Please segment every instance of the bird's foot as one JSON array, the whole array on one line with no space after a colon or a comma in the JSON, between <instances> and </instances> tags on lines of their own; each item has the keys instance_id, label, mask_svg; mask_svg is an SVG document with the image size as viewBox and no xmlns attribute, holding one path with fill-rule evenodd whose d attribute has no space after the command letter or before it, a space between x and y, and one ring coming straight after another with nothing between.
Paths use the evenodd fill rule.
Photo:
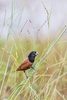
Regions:
<instances>
[{"instance_id":1,"label":"bird's foot","mask_svg":"<svg viewBox=\"0 0 67 100\"><path fill-rule=\"evenodd\" d=\"M25 75L27 79L28 79L28 75Z\"/></svg>"},{"instance_id":2,"label":"bird's foot","mask_svg":"<svg viewBox=\"0 0 67 100\"><path fill-rule=\"evenodd\" d=\"M36 69L32 66L31 68L34 70Z\"/></svg>"},{"instance_id":3,"label":"bird's foot","mask_svg":"<svg viewBox=\"0 0 67 100\"><path fill-rule=\"evenodd\" d=\"M28 79L28 76L24 70L24 72L27 79Z\"/></svg>"}]
</instances>

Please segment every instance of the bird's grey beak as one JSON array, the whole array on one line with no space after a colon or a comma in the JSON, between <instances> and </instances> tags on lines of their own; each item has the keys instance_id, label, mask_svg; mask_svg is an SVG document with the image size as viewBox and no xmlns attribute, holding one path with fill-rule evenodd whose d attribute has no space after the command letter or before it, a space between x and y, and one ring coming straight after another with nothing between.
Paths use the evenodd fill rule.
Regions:
<instances>
[{"instance_id":1,"label":"bird's grey beak","mask_svg":"<svg viewBox=\"0 0 67 100\"><path fill-rule=\"evenodd\" d=\"M36 52L36 56L40 53Z\"/></svg>"}]
</instances>

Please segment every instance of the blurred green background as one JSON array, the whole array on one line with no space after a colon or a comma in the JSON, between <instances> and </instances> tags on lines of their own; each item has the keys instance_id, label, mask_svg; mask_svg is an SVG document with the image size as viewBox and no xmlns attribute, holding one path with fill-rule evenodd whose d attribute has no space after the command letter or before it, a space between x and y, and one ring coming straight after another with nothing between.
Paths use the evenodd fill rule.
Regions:
<instances>
[{"instance_id":1,"label":"blurred green background","mask_svg":"<svg viewBox=\"0 0 67 100\"><path fill-rule=\"evenodd\" d=\"M0 65L0 99L3 100L67 100L67 54L67 42L66 38L67 34L66 15L67 14L66 7L66 0L64 1L62 0L60 1L56 0L58 1L49 0L51 1L45 0L42 1L38 0L36 2L33 0L24 1L26 0L12 0L8 1L1 0L0 3L1 6L0 13L1 18L0 19ZM28 54L33 50L37 51L40 53L39 54L36 58L34 64L36 71L30 69L25 72L28 74L29 78L27 80L23 72L17 72L15 71L18 66L20 65L24 58L28 56ZM59 5L60 3L60 7Z\"/></svg>"}]
</instances>

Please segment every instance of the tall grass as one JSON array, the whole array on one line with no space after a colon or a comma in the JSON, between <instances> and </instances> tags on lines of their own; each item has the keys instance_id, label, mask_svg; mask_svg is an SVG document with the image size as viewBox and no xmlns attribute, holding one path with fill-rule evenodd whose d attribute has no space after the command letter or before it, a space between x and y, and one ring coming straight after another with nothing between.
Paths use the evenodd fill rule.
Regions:
<instances>
[{"instance_id":1,"label":"tall grass","mask_svg":"<svg viewBox=\"0 0 67 100\"><path fill-rule=\"evenodd\" d=\"M47 100L66 100L67 98L67 61L66 62L67 56L67 52L66 48L67 44L67 41L64 41L63 35L64 36L67 32L67 26L64 26L64 28L60 30L60 33L59 31L57 36L55 36L51 41L51 38L50 37L48 42L48 39L41 40L41 42L37 41L35 41L34 37L32 42L32 39L28 38L22 40L21 37L20 32L18 36L16 33L13 34L17 36L16 37L15 39L13 36L12 34L11 36L11 32L15 32L12 30L13 21L14 22L15 6L15 2L12 2L11 16L10 19L11 21L9 26L8 35L6 39L7 40L4 40L0 41L0 61L0 99L3 100L3 99L10 100ZM30 69L27 71L26 71L29 77L27 80L23 72L15 72L16 68L20 65L24 58L28 55L30 51L35 50L39 52L39 54L36 59L34 63L34 68L35 66L36 71ZM43 6L46 11L47 15L47 21L42 25L41 26L37 32L41 29L46 22L48 22L48 29L49 27L49 21L51 12L49 15L47 8L46 10L46 8L42 2L42 4ZM21 16L22 18L22 13L20 13L20 17L18 25L20 24ZM23 27L24 28L26 23L25 23ZM24 5L25 5L27 3L26 1ZM26 6L22 7L24 8Z\"/></svg>"},{"instance_id":2,"label":"tall grass","mask_svg":"<svg viewBox=\"0 0 67 100\"><path fill-rule=\"evenodd\" d=\"M61 29L61 31L56 38L52 41L48 47L46 46L47 42L48 41L44 42L44 44L42 47L40 43L34 45L35 44L31 41L29 39L27 43L26 41L28 40L21 41L23 40L14 40L12 43L12 41L7 44L6 51L3 47L3 45L1 46L1 50L0 52L4 51L4 55L3 62L0 72L0 76L1 94L1 98L7 98L9 100L17 100L21 99L30 100L32 97L33 99L34 100L52 100L54 99L63 100L61 99L66 100L67 90L66 85L67 84L66 77L67 74L66 69L67 71L66 65L67 61L66 60L67 56L66 58L67 53L66 48L66 41L65 43L63 39L61 39L66 32L66 25L63 30L63 32ZM33 45L34 47L33 49L39 52L39 56L36 59L34 65L36 69L36 71L35 71L31 69L27 71L27 73L29 77L27 80L23 72L14 72L15 70L20 64L24 58L24 57L28 55L28 54L32 49ZM11 46L12 44L12 48ZM8 47L9 45L9 49ZM25 47L25 51L24 49Z\"/></svg>"}]
</instances>

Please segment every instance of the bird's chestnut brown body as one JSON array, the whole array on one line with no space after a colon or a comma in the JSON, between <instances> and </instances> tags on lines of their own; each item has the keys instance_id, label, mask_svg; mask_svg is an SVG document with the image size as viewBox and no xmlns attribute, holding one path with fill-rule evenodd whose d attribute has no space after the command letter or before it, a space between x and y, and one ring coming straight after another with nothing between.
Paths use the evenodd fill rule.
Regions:
<instances>
[{"instance_id":1,"label":"bird's chestnut brown body","mask_svg":"<svg viewBox=\"0 0 67 100\"><path fill-rule=\"evenodd\" d=\"M29 69L32 65L33 63L30 62L28 58L28 57L25 59L24 60L20 66L18 67L16 71L21 71Z\"/></svg>"}]
</instances>

